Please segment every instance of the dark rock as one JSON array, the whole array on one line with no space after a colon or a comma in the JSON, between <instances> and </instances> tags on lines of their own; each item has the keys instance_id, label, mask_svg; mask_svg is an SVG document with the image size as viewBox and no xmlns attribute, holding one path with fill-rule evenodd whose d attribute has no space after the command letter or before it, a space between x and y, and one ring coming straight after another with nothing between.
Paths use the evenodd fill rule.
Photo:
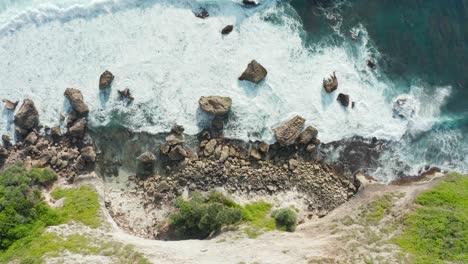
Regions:
<instances>
[{"instance_id":1,"label":"dark rock","mask_svg":"<svg viewBox=\"0 0 468 264\"><path fill-rule=\"evenodd\" d=\"M39 122L39 114L35 106L33 101L29 99L25 99L22 104L20 108L16 114L14 118L14 121L15 125L21 129L28 131L38 126ZM22 133L20 134L24 134L26 133Z\"/></svg>"},{"instance_id":2,"label":"dark rock","mask_svg":"<svg viewBox=\"0 0 468 264\"><path fill-rule=\"evenodd\" d=\"M298 143L303 144L307 144L313 139L317 137L318 133L317 129L311 126L308 126L303 130L298 139Z\"/></svg>"},{"instance_id":3,"label":"dark rock","mask_svg":"<svg viewBox=\"0 0 468 264\"><path fill-rule=\"evenodd\" d=\"M232 100L230 97L212 96L207 96L209 97L202 96L199 100L199 104L201 109L206 112L216 115L223 115L227 113L230 109L232 105Z\"/></svg>"},{"instance_id":4,"label":"dark rock","mask_svg":"<svg viewBox=\"0 0 468 264\"><path fill-rule=\"evenodd\" d=\"M250 0L243 0L242 3L247 6L255 6L259 5L256 1Z\"/></svg>"},{"instance_id":5,"label":"dark rock","mask_svg":"<svg viewBox=\"0 0 468 264\"><path fill-rule=\"evenodd\" d=\"M349 105L349 95L341 93L340 93L337 98L337 102L338 100L343 106L348 107Z\"/></svg>"},{"instance_id":6,"label":"dark rock","mask_svg":"<svg viewBox=\"0 0 468 264\"><path fill-rule=\"evenodd\" d=\"M3 160L8 158L8 152L5 148L0 146L0 160Z\"/></svg>"},{"instance_id":7,"label":"dark rock","mask_svg":"<svg viewBox=\"0 0 468 264\"><path fill-rule=\"evenodd\" d=\"M255 60L253 60L248 64L247 68L242 74L239 78L239 80L246 80L254 83L258 83L263 80L266 76L267 74L267 70L260 64Z\"/></svg>"},{"instance_id":8,"label":"dark rock","mask_svg":"<svg viewBox=\"0 0 468 264\"><path fill-rule=\"evenodd\" d=\"M209 17L209 13L208 12L205 8L201 7L198 11L194 11L195 16L199 18L204 19L208 17Z\"/></svg>"},{"instance_id":9,"label":"dark rock","mask_svg":"<svg viewBox=\"0 0 468 264\"><path fill-rule=\"evenodd\" d=\"M51 137L55 140L59 139L62 135L61 129L60 126L54 126L56 127L52 127L51 132Z\"/></svg>"},{"instance_id":10,"label":"dark rock","mask_svg":"<svg viewBox=\"0 0 468 264\"><path fill-rule=\"evenodd\" d=\"M355 102L353 101L351 105L352 108L355 108Z\"/></svg>"},{"instance_id":11,"label":"dark rock","mask_svg":"<svg viewBox=\"0 0 468 264\"><path fill-rule=\"evenodd\" d=\"M38 138L37 134L33 131L31 132L27 135L27 136L24 141L28 144L32 145L35 144Z\"/></svg>"},{"instance_id":12,"label":"dark rock","mask_svg":"<svg viewBox=\"0 0 468 264\"><path fill-rule=\"evenodd\" d=\"M3 134L2 137L3 146L5 149L9 149L12 145L11 140L9 136L5 134Z\"/></svg>"},{"instance_id":13,"label":"dark rock","mask_svg":"<svg viewBox=\"0 0 468 264\"><path fill-rule=\"evenodd\" d=\"M184 131L184 127L180 125L175 124L171 129L171 132L176 134L178 135L182 135Z\"/></svg>"},{"instance_id":14,"label":"dark rock","mask_svg":"<svg viewBox=\"0 0 468 264\"><path fill-rule=\"evenodd\" d=\"M301 133L305 123L305 119L299 116L296 116L291 119L285 122L278 127L274 129L275 135L277 141L282 147L287 146L293 145Z\"/></svg>"},{"instance_id":15,"label":"dark rock","mask_svg":"<svg viewBox=\"0 0 468 264\"><path fill-rule=\"evenodd\" d=\"M335 72L333 72L333 75L329 76L331 77L327 79L323 79L323 86L327 93L330 93L334 91L338 88L338 83L337 78L335 74Z\"/></svg>"},{"instance_id":16,"label":"dark rock","mask_svg":"<svg viewBox=\"0 0 468 264\"><path fill-rule=\"evenodd\" d=\"M376 65L373 60L369 59L367 61L367 66L371 68L372 69L373 69L377 66Z\"/></svg>"},{"instance_id":17,"label":"dark rock","mask_svg":"<svg viewBox=\"0 0 468 264\"><path fill-rule=\"evenodd\" d=\"M119 100L126 100L133 101L134 99L134 97L132 96L129 88L127 88L122 91L118 90L119 96Z\"/></svg>"},{"instance_id":18,"label":"dark rock","mask_svg":"<svg viewBox=\"0 0 468 264\"><path fill-rule=\"evenodd\" d=\"M1 100L5 103L7 109L10 110L15 110L19 102L18 101L14 102L12 102L6 99Z\"/></svg>"},{"instance_id":19,"label":"dark rock","mask_svg":"<svg viewBox=\"0 0 468 264\"><path fill-rule=\"evenodd\" d=\"M79 116L87 116L89 112L89 109L85 102L82 94L80 90L75 88L67 88L64 94L69 101L73 109L77 114Z\"/></svg>"},{"instance_id":20,"label":"dark rock","mask_svg":"<svg viewBox=\"0 0 468 264\"><path fill-rule=\"evenodd\" d=\"M87 122L85 118L80 118L70 127L68 133L69 131L70 136L74 137L81 138L84 136L87 126Z\"/></svg>"},{"instance_id":21,"label":"dark rock","mask_svg":"<svg viewBox=\"0 0 468 264\"><path fill-rule=\"evenodd\" d=\"M229 25L225 26L222 30L221 33L224 35L231 33L233 29L233 25Z\"/></svg>"},{"instance_id":22,"label":"dark rock","mask_svg":"<svg viewBox=\"0 0 468 264\"><path fill-rule=\"evenodd\" d=\"M223 130L224 126L224 118L221 116L215 116L212 121L212 128L217 131L219 131Z\"/></svg>"},{"instance_id":23,"label":"dark rock","mask_svg":"<svg viewBox=\"0 0 468 264\"><path fill-rule=\"evenodd\" d=\"M89 163L94 163L96 160L96 153L93 147L89 146L88 147L84 147L84 148L80 150L81 156L81 158L85 161Z\"/></svg>"},{"instance_id":24,"label":"dark rock","mask_svg":"<svg viewBox=\"0 0 468 264\"><path fill-rule=\"evenodd\" d=\"M136 176L140 178L146 178L152 175L153 175L154 167L156 162L156 158L154 154L150 152L146 152L142 154L137 158L137 169Z\"/></svg>"},{"instance_id":25,"label":"dark rock","mask_svg":"<svg viewBox=\"0 0 468 264\"><path fill-rule=\"evenodd\" d=\"M168 155L169 159L173 161L179 161L185 159L188 155L187 151L182 147L182 146L178 145L171 149Z\"/></svg>"},{"instance_id":26,"label":"dark rock","mask_svg":"<svg viewBox=\"0 0 468 264\"><path fill-rule=\"evenodd\" d=\"M182 135L175 134L171 134L165 138L166 142L166 143L170 146L178 145L184 143L184 136Z\"/></svg>"},{"instance_id":27,"label":"dark rock","mask_svg":"<svg viewBox=\"0 0 468 264\"><path fill-rule=\"evenodd\" d=\"M109 88L114 78L114 76L110 71L106 70L105 72L101 74L99 82L99 89L104 89Z\"/></svg>"}]
</instances>

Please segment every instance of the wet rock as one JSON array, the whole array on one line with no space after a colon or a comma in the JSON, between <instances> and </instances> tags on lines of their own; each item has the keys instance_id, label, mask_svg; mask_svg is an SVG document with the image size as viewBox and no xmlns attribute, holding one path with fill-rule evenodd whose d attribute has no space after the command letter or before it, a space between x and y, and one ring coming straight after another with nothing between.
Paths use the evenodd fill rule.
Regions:
<instances>
[{"instance_id":1,"label":"wet rock","mask_svg":"<svg viewBox=\"0 0 468 264\"><path fill-rule=\"evenodd\" d=\"M168 155L169 159L173 161L179 161L185 159L188 155L187 151L182 147L182 146L178 145L174 147L170 150L170 151Z\"/></svg>"},{"instance_id":2,"label":"wet rock","mask_svg":"<svg viewBox=\"0 0 468 264\"><path fill-rule=\"evenodd\" d=\"M175 124L171 129L171 132L178 135L182 135L184 131L185 130L183 126Z\"/></svg>"},{"instance_id":3,"label":"wet rock","mask_svg":"<svg viewBox=\"0 0 468 264\"><path fill-rule=\"evenodd\" d=\"M249 6L253 7L259 5L256 1L252 0L243 0L242 2L245 6Z\"/></svg>"},{"instance_id":4,"label":"wet rock","mask_svg":"<svg viewBox=\"0 0 468 264\"><path fill-rule=\"evenodd\" d=\"M27 135L27 136L24 141L28 144L32 145L35 144L38 138L37 134L33 131L31 132Z\"/></svg>"},{"instance_id":5,"label":"wet rock","mask_svg":"<svg viewBox=\"0 0 468 264\"><path fill-rule=\"evenodd\" d=\"M15 110L19 102L18 101L14 102L12 102L6 99L1 100L4 102L7 109L13 111L11 110Z\"/></svg>"},{"instance_id":6,"label":"wet rock","mask_svg":"<svg viewBox=\"0 0 468 264\"><path fill-rule=\"evenodd\" d=\"M109 71L107 70L101 74L99 82L99 89L104 89L109 88L114 78L114 75Z\"/></svg>"},{"instance_id":7,"label":"wet rock","mask_svg":"<svg viewBox=\"0 0 468 264\"><path fill-rule=\"evenodd\" d=\"M394 100L392 109L394 114L395 115L401 118L407 119L408 118L412 118L415 114L418 109L419 105L417 101L412 97L408 95L401 95Z\"/></svg>"},{"instance_id":8,"label":"wet rock","mask_svg":"<svg viewBox=\"0 0 468 264\"><path fill-rule=\"evenodd\" d=\"M255 60L253 60L248 64L247 68L242 74L239 78L239 80L246 80L254 83L258 83L263 80L266 76L267 74L267 70L259 63Z\"/></svg>"},{"instance_id":9,"label":"wet rock","mask_svg":"<svg viewBox=\"0 0 468 264\"><path fill-rule=\"evenodd\" d=\"M368 59L367 62L367 66L372 69L374 69L376 66L375 62L371 59Z\"/></svg>"},{"instance_id":10,"label":"wet rock","mask_svg":"<svg viewBox=\"0 0 468 264\"><path fill-rule=\"evenodd\" d=\"M251 148L250 157L251 157L255 159L260 160L262 159L262 157L260 153L257 149L253 148L252 150Z\"/></svg>"},{"instance_id":11,"label":"wet rock","mask_svg":"<svg viewBox=\"0 0 468 264\"><path fill-rule=\"evenodd\" d=\"M212 128L217 131L219 131L223 130L224 126L224 118L221 116L215 116L212 121Z\"/></svg>"},{"instance_id":12,"label":"wet rock","mask_svg":"<svg viewBox=\"0 0 468 264\"><path fill-rule=\"evenodd\" d=\"M337 98L337 102L338 100L343 106L348 107L349 105L349 95L341 93L340 93Z\"/></svg>"},{"instance_id":13,"label":"wet rock","mask_svg":"<svg viewBox=\"0 0 468 264\"><path fill-rule=\"evenodd\" d=\"M62 135L61 129L60 126L54 126L56 127L52 127L51 132L51 137L55 140L59 139Z\"/></svg>"},{"instance_id":14,"label":"wet rock","mask_svg":"<svg viewBox=\"0 0 468 264\"><path fill-rule=\"evenodd\" d=\"M209 156L213 154L214 153L217 142L216 139L211 139L206 145L204 149L204 155L208 157Z\"/></svg>"},{"instance_id":15,"label":"wet rock","mask_svg":"<svg viewBox=\"0 0 468 264\"><path fill-rule=\"evenodd\" d=\"M178 145L184 143L184 136L182 135L175 134L171 134L165 138L166 142L166 143L170 146Z\"/></svg>"},{"instance_id":16,"label":"wet rock","mask_svg":"<svg viewBox=\"0 0 468 264\"><path fill-rule=\"evenodd\" d=\"M82 138L84 135L86 130L87 124L87 122L85 118L79 118L69 129L69 135L73 137Z\"/></svg>"},{"instance_id":17,"label":"wet rock","mask_svg":"<svg viewBox=\"0 0 468 264\"><path fill-rule=\"evenodd\" d=\"M208 17L209 17L209 13L208 12L205 8L201 7L198 11L194 11L194 15L199 18L204 19Z\"/></svg>"},{"instance_id":18,"label":"wet rock","mask_svg":"<svg viewBox=\"0 0 468 264\"><path fill-rule=\"evenodd\" d=\"M317 137L318 133L317 129L311 126L307 126L302 132L299 137L298 142L298 143L302 144L306 144L310 142L313 139Z\"/></svg>"},{"instance_id":19,"label":"wet rock","mask_svg":"<svg viewBox=\"0 0 468 264\"><path fill-rule=\"evenodd\" d=\"M168 154L170 150L170 146L167 144L161 144L160 147L160 152L163 154Z\"/></svg>"},{"instance_id":20,"label":"wet rock","mask_svg":"<svg viewBox=\"0 0 468 264\"><path fill-rule=\"evenodd\" d=\"M300 135L305 123L305 119L299 116L296 116L274 129L275 136L278 143L283 147L293 145L296 141L299 136Z\"/></svg>"},{"instance_id":21,"label":"wet rock","mask_svg":"<svg viewBox=\"0 0 468 264\"><path fill-rule=\"evenodd\" d=\"M93 147L89 146L87 147L85 147L80 150L81 156L81 158L85 161L89 163L94 163L96 160L96 153Z\"/></svg>"},{"instance_id":22,"label":"wet rock","mask_svg":"<svg viewBox=\"0 0 468 264\"><path fill-rule=\"evenodd\" d=\"M259 145L259 151L263 153L267 153L269 150L269 144L268 144L265 142L261 142Z\"/></svg>"},{"instance_id":23,"label":"wet rock","mask_svg":"<svg viewBox=\"0 0 468 264\"><path fill-rule=\"evenodd\" d=\"M228 25L226 26L222 29L221 34L225 35L231 33L233 29L233 25Z\"/></svg>"},{"instance_id":24,"label":"wet rock","mask_svg":"<svg viewBox=\"0 0 468 264\"><path fill-rule=\"evenodd\" d=\"M4 147L0 146L0 160L3 160L8 158L8 152Z\"/></svg>"},{"instance_id":25,"label":"wet rock","mask_svg":"<svg viewBox=\"0 0 468 264\"><path fill-rule=\"evenodd\" d=\"M132 96L129 88L127 88L122 91L118 90L119 98L120 101L124 100L133 101L134 99L134 97Z\"/></svg>"},{"instance_id":26,"label":"wet rock","mask_svg":"<svg viewBox=\"0 0 468 264\"><path fill-rule=\"evenodd\" d=\"M199 104L201 109L206 112L216 115L223 115L227 113L230 109L232 105L232 100L230 97L212 96L202 96L199 100Z\"/></svg>"},{"instance_id":27,"label":"wet rock","mask_svg":"<svg viewBox=\"0 0 468 264\"><path fill-rule=\"evenodd\" d=\"M75 88L67 88L64 94L69 101L73 109L77 114L79 116L87 116L89 112L89 109L85 102L82 94L80 90Z\"/></svg>"},{"instance_id":28,"label":"wet rock","mask_svg":"<svg viewBox=\"0 0 468 264\"><path fill-rule=\"evenodd\" d=\"M146 178L152 175L153 175L154 167L156 162L156 158L154 154L150 152L146 152L142 154L137 158L137 169L136 176L140 178Z\"/></svg>"},{"instance_id":29,"label":"wet rock","mask_svg":"<svg viewBox=\"0 0 468 264\"><path fill-rule=\"evenodd\" d=\"M9 136L5 134L2 135L2 140L3 146L5 149L9 149L12 145L11 140Z\"/></svg>"},{"instance_id":30,"label":"wet rock","mask_svg":"<svg viewBox=\"0 0 468 264\"><path fill-rule=\"evenodd\" d=\"M323 86L327 93L330 93L334 91L338 88L338 83L337 78L335 74L335 72L333 72L333 75L329 76L331 77L327 79L323 79Z\"/></svg>"},{"instance_id":31,"label":"wet rock","mask_svg":"<svg viewBox=\"0 0 468 264\"><path fill-rule=\"evenodd\" d=\"M306 151L310 153L314 153L317 149L316 145L312 144L310 144L306 147Z\"/></svg>"},{"instance_id":32,"label":"wet rock","mask_svg":"<svg viewBox=\"0 0 468 264\"><path fill-rule=\"evenodd\" d=\"M39 114L35 106L33 101L29 99L25 99L22 104L20 108L16 114L14 118L14 124L19 128L23 130L28 131L38 126L39 124ZM20 133L23 134L25 133Z\"/></svg>"}]
</instances>

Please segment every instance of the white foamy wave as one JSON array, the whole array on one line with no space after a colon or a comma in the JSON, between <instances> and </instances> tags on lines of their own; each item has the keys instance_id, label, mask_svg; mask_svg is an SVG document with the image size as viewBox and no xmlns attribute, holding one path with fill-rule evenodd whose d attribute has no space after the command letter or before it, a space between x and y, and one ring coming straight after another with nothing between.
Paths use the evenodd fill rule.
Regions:
<instances>
[{"instance_id":1,"label":"white foamy wave","mask_svg":"<svg viewBox=\"0 0 468 264\"><path fill-rule=\"evenodd\" d=\"M267 1L259 9L246 9L234 2L213 3L207 6L211 16L203 21L192 14L193 4L189 1L156 1L150 5L128 7L136 1L114 0L101 5L97 1L88 9L82 6L64 8L66 15L60 15L55 11L45 14L65 19L36 19L30 20L48 23L25 24L10 33L0 36L0 69L0 90L5 98L21 100L28 97L34 100L40 109L42 123L51 126L57 124L60 114L65 111L63 93L66 87L80 87L91 109L91 122L94 127L116 120L134 131L165 132L173 122L181 123L191 135L200 131L203 117L198 110L198 97L205 95L222 95L233 97L233 121L228 127L225 135L242 139L253 138L272 139L271 128L295 114L305 117L308 123L317 127L322 140L326 142L356 135L393 139L398 139L406 132L406 122L392 117L391 105L384 98L385 85L354 66L363 63L350 56L343 47L320 47L312 52L304 48L296 20L286 17L277 25L267 20L282 11L275 1ZM267 67L268 75L263 83L256 85L237 81L238 76L253 58ZM100 93L97 86L99 74L108 68L116 75L109 99ZM322 88L322 79L335 71L340 83L337 92L327 95ZM134 105L126 106L117 101L117 90L129 87L135 98ZM336 101L338 91L348 94L357 107L345 109ZM224 38L219 32L226 24L233 24L236 29ZM2 117L0 125L7 131L7 118Z\"/></svg>"}]
</instances>

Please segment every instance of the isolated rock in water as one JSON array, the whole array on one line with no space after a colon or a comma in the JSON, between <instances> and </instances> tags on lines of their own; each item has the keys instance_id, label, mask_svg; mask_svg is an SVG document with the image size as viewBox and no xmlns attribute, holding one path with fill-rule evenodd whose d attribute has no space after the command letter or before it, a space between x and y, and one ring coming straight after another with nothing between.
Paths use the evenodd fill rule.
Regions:
<instances>
[{"instance_id":1,"label":"isolated rock in water","mask_svg":"<svg viewBox=\"0 0 468 264\"><path fill-rule=\"evenodd\" d=\"M99 87L100 89L104 89L109 88L114 78L114 76L111 72L106 70L105 72L101 74L99 82Z\"/></svg>"},{"instance_id":2,"label":"isolated rock in water","mask_svg":"<svg viewBox=\"0 0 468 264\"><path fill-rule=\"evenodd\" d=\"M394 114L402 118L412 118L418 110L419 108L419 103L412 97L408 95L401 95L396 98L393 103L393 107L392 109Z\"/></svg>"},{"instance_id":3,"label":"isolated rock in water","mask_svg":"<svg viewBox=\"0 0 468 264\"><path fill-rule=\"evenodd\" d=\"M177 161L185 159L188 155L187 152L182 146L178 145L177 146L171 149L168 155L169 159L173 161Z\"/></svg>"},{"instance_id":4,"label":"isolated rock in water","mask_svg":"<svg viewBox=\"0 0 468 264\"><path fill-rule=\"evenodd\" d=\"M69 132L70 136L75 137L82 138L84 135L86 130L87 124L87 122L85 118L80 118L69 128Z\"/></svg>"},{"instance_id":5,"label":"isolated rock in water","mask_svg":"<svg viewBox=\"0 0 468 264\"><path fill-rule=\"evenodd\" d=\"M195 16L199 18L204 19L208 17L209 17L209 13L208 12L205 8L201 7L198 11L194 11Z\"/></svg>"},{"instance_id":6,"label":"isolated rock in water","mask_svg":"<svg viewBox=\"0 0 468 264\"><path fill-rule=\"evenodd\" d=\"M80 116L87 116L89 112L89 109L85 102L82 94L80 90L76 88L67 88L64 94L69 101L74 111Z\"/></svg>"},{"instance_id":7,"label":"isolated rock in water","mask_svg":"<svg viewBox=\"0 0 468 264\"><path fill-rule=\"evenodd\" d=\"M376 65L373 60L369 59L368 61L367 59L367 66L371 68L372 69L373 69L377 66Z\"/></svg>"},{"instance_id":8,"label":"isolated rock in water","mask_svg":"<svg viewBox=\"0 0 468 264\"><path fill-rule=\"evenodd\" d=\"M323 86L327 93L330 93L334 91L338 88L338 83L337 78L335 74L335 72L333 72L333 75L329 76L331 77L327 79L323 79Z\"/></svg>"},{"instance_id":9,"label":"isolated rock in water","mask_svg":"<svg viewBox=\"0 0 468 264\"><path fill-rule=\"evenodd\" d=\"M233 25L229 25L225 26L222 30L221 33L224 35L231 33L233 29Z\"/></svg>"},{"instance_id":10,"label":"isolated rock in water","mask_svg":"<svg viewBox=\"0 0 468 264\"><path fill-rule=\"evenodd\" d=\"M259 5L256 1L252 0L243 0L242 3L247 6L255 6Z\"/></svg>"},{"instance_id":11,"label":"isolated rock in water","mask_svg":"<svg viewBox=\"0 0 468 264\"><path fill-rule=\"evenodd\" d=\"M338 100L343 106L348 107L349 105L349 95L341 93L340 93L337 98L337 102Z\"/></svg>"},{"instance_id":12,"label":"isolated rock in water","mask_svg":"<svg viewBox=\"0 0 468 264\"><path fill-rule=\"evenodd\" d=\"M35 106L33 101L29 99L25 99L22 104L20 108L16 114L14 118L14 124L18 127L24 130L30 130L38 126L39 122L39 114Z\"/></svg>"},{"instance_id":13,"label":"isolated rock in water","mask_svg":"<svg viewBox=\"0 0 468 264\"><path fill-rule=\"evenodd\" d=\"M19 102L18 101L14 102L12 102L6 99L1 100L5 103L7 109L10 110L15 110Z\"/></svg>"},{"instance_id":14,"label":"isolated rock in water","mask_svg":"<svg viewBox=\"0 0 468 264\"><path fill-rule=\"evenodd\" d=\"M263 80L266 76L267 74L267 70L260 64L255 60L253 60L248 64L247 68L239 78L239 80L246 80L254 83L258 83Z\"/></svg>"},{"instance_id":15,"label":"isolated rock in water","mask_svg":"<svg viewBox=\"0 0 468 264\"><path fill-rule=\"evenodd\" d=\"M172 146L184 143L184 136L182 135L175 134L171 134L165 138L166 142L169 146Z\"/></svg>"},{"instance_id":16,"label":"isolated rock in water","mask_svg":"<svg viewBox=\"0 0 468 264\"><path fill-rule=\"evenodd\" d=\"M303 144L307 144L315 138L317 137L318 133L317 129L311 126L307 126L302 132L299 137L298 142L298 143Z\"/></svg>"},{"instance_id":17,"label":"isolated rock in water","mask_svg":"<svg viewBox=\"0 0 468 264\"><path fill-rule=\"evenodd\" d=\"M82 159L84 159L86 162L91 163L95 162L96 158L96 153L93 147L89 146L84 148L80 151Z\"/></svg>"},{"instance_id":18,"label":"isolated rock in water","mask_svg":"<svg viewBox=\"0 0 468 264\"><path fill-rule=\"evenodd\" d=\"M176 134L178 135L182 135L184 131L185 130L183 126L175 124L171 129L171 132Z\"/></svg>"},{"instance_id":19,"label":"isolated rock in water","mask_svg":"<svg viewBox=\"0 0 468 264\"><path fill-rule=\"evenodd\" d=\"M232 105L232 100L230 97L212 96L207 96L209 97L202 96L199 100L199 104L201 109L206 112L217 115L222 115L227 113L230 109Z\"/></svg>"},{"instance_id":20,"label":"isolated rock in water","mask_svg":"<svg viewBox=\"0 0 468 264\"><path fill-rule=\"evenodd\" d=\"M131 101L135 100L134 99L134 97L132 96L129 88L127 88L122 91L118 90L119 95L119 99L122 100L127 99Z\"/></svg>"},{"instance_id":21,"label":"isolated rock in water","mask_svg":"<svg viewBox=\"0 0 468 264\"><path fill-rule=\"evenodd\" d=\"M154 154L150 152L146 152L142 154L137 158L137 167L136 176L139 177L145 178L150 176L153 174L154 168L156 162L156 158Z\"/></svg>"},{"instance_id":22,"label":"isolated rock in water","mask_svg":"<svg viewBox=\"0 0 468 264\"><path fill-rule=\"evenodd\" d=\"M274 129L276 139L279 144L284 147L285 146L289 146L294 144L300 135L305 123L305 119L299 116L296 116Z\"/></svg>"}]
</instances>

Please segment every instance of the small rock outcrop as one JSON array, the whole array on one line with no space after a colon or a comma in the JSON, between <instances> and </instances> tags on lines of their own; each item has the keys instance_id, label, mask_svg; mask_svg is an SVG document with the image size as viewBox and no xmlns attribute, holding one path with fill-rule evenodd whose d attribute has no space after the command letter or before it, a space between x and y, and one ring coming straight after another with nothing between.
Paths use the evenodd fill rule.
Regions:
<instances>
[{"instance_id":1,"label":"small rock outcrop","mask_svg":"<svg viewBox=\"0 0 468 264\"><path fill-rule=\"evenodd\" d=\"M201 109L206 112L209 113L216 115L223 115L227 113L230 109L232 105L232 100L230 97L212 96L202 96L199 100L199 104Z\"/></svg>"},{"instance_id":2,"label":"small rock outcrop","mask_svg":"<svg viewBox=\"0 0 468 264\"><path fill-rule=\"evenodd\" d=\"M18 101L14 102L10 101L6 99L1 100L4 102L7 109L10 110L15 110L19 102Z\"/></svg>"},{"instance_id":3,"label":"small rock outcrop","mask_svg":"<svg viewBox=\"0 0 468 264\"><path fill-rule=\"evenodd\" d=\"M182 135L184 131L185 130L183 126L175 124L175 125L172 126L171 131L173 133L178 135Z\"/></svg>"},{"instance_id":4,"label":"small rock outcrop","mask_svg":"<svg viewBox=\"0 0 468 264\"><path fill-rule=\"evenodd\" d=\"M338 100L343 106L348 107L350 103L349 96L349 95L341 93L340 93L337 98L337 102Z\"/></svg>"},{"instance_id":5,"label":"small rock outcrop","mask_svg":"<svg viewBox=\"0 0 468 264\"><path fill-rule=\"evenodd\" d=\"M173 147L168 154L169 159L173 161L179 161L185 159L188 155L187 151L180 145L176 145L178 146Z\"/></svg>"},{"instance_id":6,"label":"small rock outcrop","mask_svg":"<svg viewBox=\"0 0 468 264\"><path fill-rule=\"evenodd\" d=\"M118 90L119 96L119 100L126 100L133 101L134 99L134 97L132 96L129 88L127 88L122 91Z\"/></svg>"},{"instance_id":7,"label":"small rock outcrop","mask_svg":"<svg viewBox=\"0 0 468 264\"><path fill-rule=\"evenodd\" d=\"M228 25L224 27L221 32L222 35L226 35L232 32L233 28L234 28L233 25Z\"/></svg>"},{"instance_id":8,"label":"small rock outcrop","mask_svg":"<svg viewBox=\"0 0 468 264\"><path fill-rule=\"evenodd\" d=\"M296 141L300 135L304 126L305 122L305 119L299 116L296 116L274 129L275 136L278 143L283 147L293 145Z\"/></svg>"},{"instance_id":9,"label":"small rock outcrop","mask_svg":"<svg viewBox=\"0 0 468 264\"><path fill-rule=\"evenodd\" d=\"M327 79L323 79L323 86L326 92L329 93L333 92L334 91L338 88L338 82L337 78L335 74L335 72L333 72L333 75L329 76L331 77Z\"/></svg>"},{"instance_id":10,"label":"small rock outcrop","mask_svg":"<svg viewBox=\"0 0 468 264\"><path fill-rule=\"evenodd\" d=\"M107 70L101 74L99 82L99 89L104 89L109 88L114 78L114 75L109 71Z\"/></svg>"},{"instance_id":11,"label":"small rock outcrop","mask_svg":"<svg viewBox=\"0 0 468 264\"><path fill-rule=\"evenodd\" d=\"M263 80L266 76L267 74L267 70L259 63L255 60L253 60L248 64L247 68L242 74L239 78L240 81L244 80L249 81L254 83L258 83Z\"/></svg>"},{"instance_id":12,"label":"small rock outcrop","mask_svg":"<svg viewBox=\"0 0 468 264\"><path fill-rule=\"evenodd\" d=\"M253 6L251 7L259 5L256 1L252 0L243 0L242 3L246 6Z\"/></svg>"},{"instance_id":13,"label":"small rock outcrop","mask_svg":"<svg viewBox=\"0 0 468 264\"><path fill-rule=\"evenodd\" d=\"M80 90L76 88L67 88L64 94L69 101L73 109L79 117L80 116L87 116L89 112L89 109L85 102L82 94Z\"/></svg>"},{"instance_id":14,"label":"small rock outcrop","mask_svg":"<svg viewBox=\"0 0 468 264\"><path fill-rule=\"evenodd\" d=\"M199 18L204 19L208 17L209 17L209 13L208 12L205 8L202 7L197 10L199 11L195 11L193 12L195 16Z\"/></svg>"},{"instance_id":15,"label":"small rock outcrop","mask_svg":"<svg viewBox=\"0 0 468 264\"><path fill-rule=\"evenodd\" d=\"M318 133L317 129L311 126L308 126L303 130L298 139L298 143L303 144L307 144L317 137Z\"/></svg>"},{"instance_id":16,"label":"small rock outcrop","mask_svg":"<svg viewBox=\"0 0 468 264\"><path fill-rule=\"evenodd\" d=\"M144 153L140 155L137 159L137 167L136 176L142 178L146 178L152 175L153 175L154 167L156 162L156 158L154 154L150 152L144 152Z\"/></svg>"},{"instance_id":17,"label":"small rock outcrop","mask_svg":"<svg viewBox=\"0 0 468 264\"><path fill-rule=\"evenodd\" d=\"M26 131L26 133L39 125L39 114L37 110L33 101L29 99L25 99L22 104L20 108L16 114L14 118L14 124L22 130Z\"/></svg>"},{"instance_id":18,"label":"small rock outcrop","mask_svg":"<svg viewBox=\"0 0 468 264\"><path fill-rule=\"evenodd\" d=\"M87 120L84 118L79 118L69 129L69 135L73 137L82 138L84 135L86 131L87 124Z\"/></svg>"}]
</instances>

